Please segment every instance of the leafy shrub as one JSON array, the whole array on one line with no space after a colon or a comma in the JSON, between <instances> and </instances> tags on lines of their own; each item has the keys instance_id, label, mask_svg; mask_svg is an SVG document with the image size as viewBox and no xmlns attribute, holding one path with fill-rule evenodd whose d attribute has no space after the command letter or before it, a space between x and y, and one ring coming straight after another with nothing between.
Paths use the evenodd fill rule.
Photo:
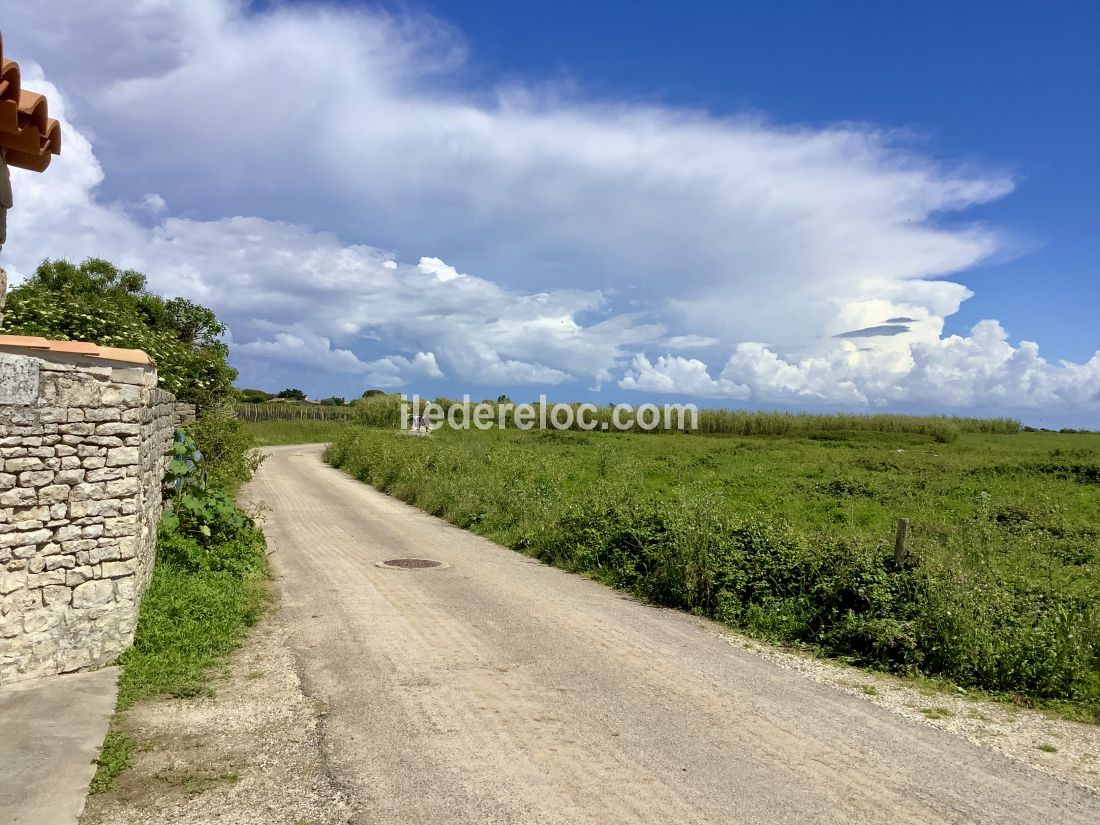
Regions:
<instances>
[{"instance_id":1,"label":"leafy shrub","mask_svg":"<svg viewBox=\"0 0 1100 825\"><path fill-rule=\"evenodd\" d=\"M186 428L204 457L208 481L211 486L234 491L252 476L262 461L262 456L255 448L255 442L245 423L238 418L233 403L225 399L208 409Z\"/></svg>"},{"instance_id":2,"label":"leafy shrub","mask_svg":"<svg viewBox=\"0 0 1100 825\"><path fill-rule=\"evenodd\" d=\"M241 403L263 403L268 401L275 396L272 394L262 390L254 389L241 389L237 391L238 399Z\"/></svg>"},{"instance_id":3,"label":"leafy shrub","mask_svg":"<svg viewBox=\"0 0 1100 825\"><path fill-rule=\"evenodd\" d=\"M362 398L353 402L355 421L365 426L388 428L396 428L400 426L401 420L401 402L400 395L368 391Z\"/></svg>"},{"instance_id":4,"label":"leafy shrub","mask_svg":"<svg viewBox=\"0 0 1100 825\"><path fill-rule=\"evenodd\" d=\"M107 346L142 349L155 360L161 386L181 399L204 408L231 394L236 371L227 364L228 349L221 338L226 329L210 310L181 298L167 300L147 291L145 276L132 270L124 271L101 259L89 259L78 265L62 260L44 261L29 280L10 290L0 332L84 341Z\"/></svg>"},{"instance_id":5,"label":"leafy shrub","mask_svg":"<svg viewBox=\"0 0 1100 825\"><path fill-rule=\"evenodd\" d=\"M163 486L165 498L178 497L185 491L194 488L205 489L207 480L204 456L192 437L186 430L177 429L174 434L171 459L166 469Z\"/></svg>"},{"instance_id":6,"label":"leafy shrub","mask_svg":"<svg viewBox=\"0 0 1100 825\"><path fill-rule=\"evenodd\" d=\"M242 578L257 578L264 574L263 536L252 520L235 506L231 498L224 491L211 489L182 494L175 502L173 509L162 516L158 542L158 554L162 562L190 572L228 572Z\"/></svg>"}]
</instances>

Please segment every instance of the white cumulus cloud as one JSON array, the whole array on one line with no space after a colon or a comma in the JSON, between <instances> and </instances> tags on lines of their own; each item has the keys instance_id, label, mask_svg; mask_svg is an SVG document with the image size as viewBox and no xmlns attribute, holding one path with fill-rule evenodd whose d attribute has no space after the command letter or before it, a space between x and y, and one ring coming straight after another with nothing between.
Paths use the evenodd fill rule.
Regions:
<instances>
[{"instance_id":1,"label":"white cumulus cloud","mask_svg":"<svg viewBox=\"0 0 1100 825\"><path fill-rule=\"evenodd\" d=\"M485 87L465 72L467 46L455 30L427 15L385 13L336 3L280 4L261 10L233 0L41 2L5 10L6 46L65 121L65 152L43 176L18 175L6 265L26 274L40 258L100 255L146 271L156 289L206 302L227 319L247 382L297 368L396 382L437 377L416 363L430 355L439 374L455 382L599 385L752 401L845 404L1096 408L1096 364L1048 363L1029 342L1012 344L994 321L967 336L943 338L944 322L971 294L949 278L1006 248L998 228L965 219L966 209L1009 195L1014 181L1000 170L932 160L901 132L871 124L802 126L604 99L528 84ZM707 361L673 354L706 350ZM51 85L25 55L41 63Z\"/></svg>"}]
</instances>

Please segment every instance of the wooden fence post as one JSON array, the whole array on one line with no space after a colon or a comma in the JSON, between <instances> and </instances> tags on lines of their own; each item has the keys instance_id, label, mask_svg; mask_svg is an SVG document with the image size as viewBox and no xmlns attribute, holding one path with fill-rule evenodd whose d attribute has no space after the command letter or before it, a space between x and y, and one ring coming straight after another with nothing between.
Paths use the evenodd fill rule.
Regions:
<instances>
[{"instance_id":1,"label":"wooden fence post","mask_svg":"<svg viewBox=\"0 0 1100 825\"><path fill-rule=\"evenodd\" d=\"M895 568L899 569L905 564L907 556L906 539L909 522L908 518L901 518L898 520L894 554Z\"/></svg>"}]
</instances>

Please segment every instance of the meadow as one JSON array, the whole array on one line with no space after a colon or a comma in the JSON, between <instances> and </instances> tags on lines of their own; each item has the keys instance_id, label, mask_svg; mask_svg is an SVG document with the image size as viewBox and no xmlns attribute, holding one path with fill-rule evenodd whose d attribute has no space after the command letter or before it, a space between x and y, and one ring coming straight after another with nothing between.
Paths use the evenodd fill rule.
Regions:
<instances>
[{"instance_id":1,"label":"meadow","mask_svg":"<svg viewBox=\"0 0 1100 825\"><path fill-rule=\"evenodd\" d=\"M347 423L337 420L283 419L269 419L257 421L245 421L245 427L257 446L270 446L294 444L330 442L348 427Z\"/></svg>"},{"instance_id":2,"label":"meadow","mask_svg":"<svg viewBox=\"0 0 1100 825\"><path fill-rule=\"evenodd\" d=\"M940 678L958 686L1010 696L1100 722L1100 434L1015 433L1016 426L955 420L943 426L897 419L882 428L799 425L772 435L640 434L563 431L439 430L427 439L352 424L326 424L327 460L369 484L483 536L568 570L584 573L655 603L695 611L765 639L807 647L863 666ZM906 561L899 565L893 557L897 519L910 519Z\"/></svg>"}]
</instances>

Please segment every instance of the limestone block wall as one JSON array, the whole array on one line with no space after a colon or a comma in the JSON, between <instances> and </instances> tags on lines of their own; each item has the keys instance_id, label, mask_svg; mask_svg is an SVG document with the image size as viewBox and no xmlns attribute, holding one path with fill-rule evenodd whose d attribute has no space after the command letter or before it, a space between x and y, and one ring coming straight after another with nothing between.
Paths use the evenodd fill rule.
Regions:
<instances>
[{"instance_id":1,"label":"limestone block wall","mask_svg":"<svg viewBox=\"0 0 1100 825\"><path fill-rule=\"evenodd\" d=\"M181 427L186 425L195 421L197 416L197 410L196 405L182 402L177 402L175 406L174 421L176 427Z\"/></svg>"},{"instance_id":2,"label":"limestone block wall","mask_svg":"<svg viewBox=\"0 0 1100 825\"><path fill-rule=\"evenodd\" d=\"M0 683L100 665L114 659L132 640L140 599L149 580L154 559L156 533L162 507L161 483L172 441L175 397L156 388L156 372L152 367L71 353L15 354L0 352Z\"/></svg>"}]
</instances>

